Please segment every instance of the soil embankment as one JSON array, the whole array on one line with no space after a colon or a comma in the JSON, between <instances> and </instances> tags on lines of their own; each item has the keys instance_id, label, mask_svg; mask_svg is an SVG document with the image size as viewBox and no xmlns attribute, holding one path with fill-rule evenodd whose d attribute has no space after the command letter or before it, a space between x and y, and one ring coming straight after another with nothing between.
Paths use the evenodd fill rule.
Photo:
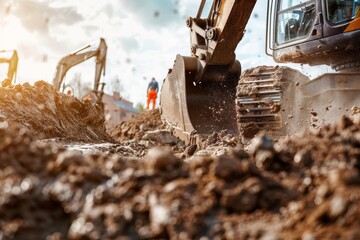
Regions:
<instances>
[{"instance_id":1,"label":"soil embankment","mask_svg":"<svg viewBox=\"0 0 360 240\"><path fill-rule=\"evenodd\" d=\"M128 239L324 239L359 239L360 209L360 121L344 117L338 124L326 126L314 131L305 131L278 144L268 137L260 136L253 140L253 150L247 151L235 144L238 140L223 133L215 133L207 139L206 149L195 152L190 156L177 154L165 146L146 149L145 156L134 150L130 151L128 146L120 147L114 152L87 154L68 151L59 145L37 141L27 130L10 128L0 130L0 230L4 239L113 239L122 237ZM153 112L143 113L150 116Z\"/></svg>"},{"instance_id":2,"label":"soil embankment","mask_svg":"<svg viewBox=\"0 0 360 240\"><path fill-rule=\"evenodd\" d=\"M11 125L19 125L30 130L30 132L42 139L57 138L67 141L95 142L110 141L111 139L105 132L104 118L100 107L87 101L83 102L73 97L56 92L51 85L43 81L38 81L32 86L28 84L19 85L0 88L0 109L2 126Z\"/></svg>"}]
</instances>

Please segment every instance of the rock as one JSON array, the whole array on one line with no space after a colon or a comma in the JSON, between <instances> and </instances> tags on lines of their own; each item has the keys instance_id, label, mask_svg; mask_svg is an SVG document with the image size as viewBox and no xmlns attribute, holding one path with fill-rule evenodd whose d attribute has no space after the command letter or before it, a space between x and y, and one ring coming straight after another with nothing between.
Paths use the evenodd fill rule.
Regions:
<instances>
[{"instance_id":1,"label":"rock","mask_svg":"<svg viewBox=\"0 0 360 240\"><path fill-rule=\"evenodd\" d=\"M256 165L259 168L269 169L272 164L274 161L274 155L272 151L262 150L257 152L255 157Z\"/></svg>"},{"instance_id":2,"label":"rock","mask_svg":"<svg viewBox=\"0 0 360 240\"><path fill-rule=\"evenodd\" d=\"M241 123L240 125L239 123L240 135L242 138L243 143L247 143L249 138L250 139L253 138L259 131L260 133L261 128L255 123Z\"/></svg>"},{"instance_id":3,"label":"rock","mask_svg":"<svg viewBox=\"0 0 360 240\"><path fill-rule=\"evenodd\" d=\"M238 179L242 178L247 175L257 175L258 170L254 164L247 160L243 160L235 159L233 158L228 155L223 155L215 158L215 161L213 165L213 173L216 177L227 180L231 180Z\"/></svg>"},{"instance_id":4,"label":"rock","mask_svg":"<svg viewBox=\"0 0 360 240\"><path fill-rule=\"evenodd\" d=\"M0 121L5 121L6 120L6 116L0 111Z\"/></svg>"},{"instance_id":5,"label":"rock","mask_svg":"<svg viewBox=\"0 0 360 240\"><path fill-rule=\"evenodd\" d=\"M6 121L0 121L0 129L5 129L9 127L9 123Z\"/></svg>"},{"instance_id":6,"label":"rock","mask_svg":"<svg viewBox=\"0 0 360 240\"><path fill-rule=\"evenodd\" d=\"M344 130L352 126L353 124L353 122L349 117L345 116L341 116L338 126L339 131Z\"/></svg>"},{"instance_id":7,"label":"rock","mask_svg":"<svg viewBox=\"0 0 360 240\"><path fill-rule=\"evenodd\" d=\"M248 213L253 211L257 208L258 204L258 199L263 187L260 180L256 178L248 178L244 184L229 190L225 190L222 196L221 200L221 204L228 209L232 211L239 213Z\"/></svg>"},{"instance_id":8,"label":"rock","mask_svg":"<svg viewBox=\"0 0 360 240\"><path fill-rule=\"evenodd\" d=\"M313 160L309 151L304 149L302 149L296 153L294 157L295 166L296 165L302 167L309 167L313 164Z\"/></svg>"},{"instance_id":9,"label":"rock","mask_svg":"<svg viewBox=\"0 0 360 240\"><path fill-rule=\"evenodd\" d=\"M149 199L150 205L150 217L151 229L155 235L159 235L163 232L165 227L168 223L170 218L170 209L166 206L162 204L159 203L157 197L153 194L152 194Z\"/></svg>"},{"instance_id":10,"label":"rock","mask_svg":"<svg viewBox=\"0 0 360 240\"><path fill-rule=\"evenodd\" d=\"M155 142L161 145L176 145L179 140L179 139L166 130L156 130L154 131L148 131L142 138L142 140L150 140Z\"/></svg>"},{"instance_id":11,"label":"rock","mask_svg":"<svg viewBox=\"0 0 360 240\"><path fill-rule=\"evenodd\" d=\"M255 152L259 150L264 150L273 151L274 149L273 141L272 138L266 135L261 135L255 139L253 145L254 143Z\"/></svg>"},{"instance_id":12,"label":"rock","mask_svg":"<svg viewBox=\"0 0 360 240\"><path fill-rule=\"evenodd\" d=\"M336 195L331 199L330 204L329 215L334 219L336 219L341 215L343 214L347 207L347 203L345 199L341 196L340 195Z\"/></svg>"},{"instance_id":13,"label":"rock","mask_svg":"<svg viewBox=\"0 0 360 240\"><path fill-rule=\"evenodd\" d=\"M149 150L143 161L146 168L151 170L158 171L170 171L174 169L176 167L181 166L181 162L173 153L173 152L168 149L164 148L156 147Z\"/></svg>"},{"instance_id":14,"label":"rock","mask_svg":"<svg viewBox=\"0 0 360 240\"><path fill-rule=\"evenodd\" d=\"M192 156L195 152L197 148L197 145L192 145L188 146L185 150L185 156L188 157Z\"/></svg>"},{"instance_id":15,"label":"rock","mask_svg":"<svg viewBox=\"0 0 360 240\"><path fill-rule=\"evenodd\" d=\"M60 168L58 169L64 170L73 165L80 165L83 161L84 163L85 159L83 155L82 155L80 151L69 151L59 154L55 162L55 168Z\"/></svg>"}]
</instances>

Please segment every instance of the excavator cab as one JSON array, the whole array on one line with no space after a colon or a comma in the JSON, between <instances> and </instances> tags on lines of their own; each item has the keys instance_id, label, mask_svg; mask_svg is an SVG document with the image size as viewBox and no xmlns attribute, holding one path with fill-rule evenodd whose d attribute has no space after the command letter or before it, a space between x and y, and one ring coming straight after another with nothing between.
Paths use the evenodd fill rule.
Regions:
<instances>
[{"instance_id":1,"label":"excavator cab","mask_svg":"<svg viewBox=\"0 0 360 240\"><path fill-rule=\"evenodd\" d=\"M358 67L360 63L357 56L360 54L360 0L310 0L306 1L298 0L271 0L268 4L266 48L268 54L272 56L275 61L281 63L289 62L307 64L314 66L324 64L329 65L336 70L353 67Z\"/></svg>"}]
</instances>

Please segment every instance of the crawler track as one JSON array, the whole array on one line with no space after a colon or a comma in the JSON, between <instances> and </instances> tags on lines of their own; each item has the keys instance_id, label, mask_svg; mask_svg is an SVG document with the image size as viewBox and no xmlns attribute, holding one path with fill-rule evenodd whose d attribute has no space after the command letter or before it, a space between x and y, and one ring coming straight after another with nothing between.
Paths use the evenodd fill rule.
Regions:
<instances>
[{"instance_id":1,"label":"crawler track","mask_svg":"<svg viewBox=\"0 0 360 240\"><path fill-rule=\"evenodd\" d=\"M258 67L258 68L246 70L241 76L237 87L236 102L237 120L239 129L242 134L250 134L245 132L250 125L259 130L261 129L278 132L282 127L283 124L280 108L282 100L282 95L283 91L281 82L283 81L281 68L276 67Z\"/></svg>"}]
</instances>

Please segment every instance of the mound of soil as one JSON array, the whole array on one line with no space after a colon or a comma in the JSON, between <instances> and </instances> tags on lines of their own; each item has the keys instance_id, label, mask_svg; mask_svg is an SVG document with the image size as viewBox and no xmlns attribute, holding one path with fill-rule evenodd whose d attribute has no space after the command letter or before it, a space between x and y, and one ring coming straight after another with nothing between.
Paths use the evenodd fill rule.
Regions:
<instances>
[{"instance_id":1,"label":"mound of soil","mask_svg":"<svg viewBox=\"0 0 360 240\"><path fill-rule=\"evenodd\" d=\"M119 142L131 140L135 139L139 141L144 136L147 131L163 129L166 127L161 121L160 117L160 113L158 109L154 109L156 110L146 111L141 113L135 117L131 120L126 122L122 122L114 128L109 131L109 135L114 139Z\"/></svg>"},{"instance_id":2,"label":"mound of soil","mask_svg":"<svg viewBox=\"0 0 360 240\"><path fill-rule=\"evenodd\" d=\"M113 154L96 154L84 155L77 152L69 152L56 145L37 141L23 129L10 129L0 130L0 226L0 235L5 239L15 238L42 239L113 239L117 238L138 239L323 239L359 239L360 209L360 122L345 117L336 125L329 125L314 131L306 131L276 145L271 138L264 135L254 139L251 153L237 147L218 155L196 155L181 161L169 148L151 148L144 157L136 155L126 157L120 152ZM217 144L210 139L220 139L231 146L226 133L208 138L209 146L223 148L223 144Z\"/></svg>"},{"instance_id":3,"label":"mound of soil","mask_svg":"<svg viewBox=\"0 0 360 240\"><path fill-rule=\"evenodd\" d=\"M32 86L26 83L22 85L11 86L4 88L0 88L0 112L2 116L2 121L10 125L15 124L28 128L33 134L37 135L41 138L63 138L70 141L97 142L102 141L112 141L106 132L104 122L105 122L104 115L100 106L95 105L87 101L83 102L73 97L56 92L51 85L43 81L38 81Z\"/></svg>"}]
</instances>

